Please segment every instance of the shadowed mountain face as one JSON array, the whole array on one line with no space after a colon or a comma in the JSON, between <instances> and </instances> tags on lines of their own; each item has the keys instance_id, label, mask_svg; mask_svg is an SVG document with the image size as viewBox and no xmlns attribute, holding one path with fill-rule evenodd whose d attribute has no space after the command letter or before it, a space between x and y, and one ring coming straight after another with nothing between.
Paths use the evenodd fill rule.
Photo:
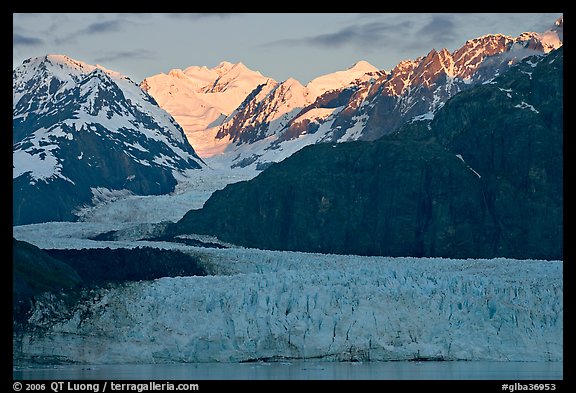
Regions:
<instances>
[{"instance_id":1,"label":"shadowed mountain face","mask_svg":"<svg viewBox=\"0 0 576 393\"><path fill-rule=\"evenodd\" d=\"M215 235L226 241L246 246L271 249L366 255L464 257L487 258L497 257L561 259L563 250L563 208L563 52L561 48L547 55L529 57L499 77L454 96L436 114L433 120L413 121L393 134L372 142L356 142L344 144L325 144L307 147L281 163L275 164L251 181L231 185L213 194L202 209L188 212L184 218L169 229L173 233L198 233Z\"/></svg>"},{"instance_id":2,"label":"shadowed mountain face","mask_svg":"<svg viewBox=\"0 0 576 393\"><path fill-rule=\"evenodd\" d=\"M29 313L34 303L40 300L39 296L46 292L64 299L72 309L75 302L84 298L83 291L111 284L120 285L125 282L147 280L163 277L206 275L206 271L195 257L176 251L157 249L147 247L130 249L83 249L79 250L69 249L44 250L26 242L13 239L13 306L15 322L24 322L29 317Z\"/></svg>"},{"instance_id":3,"label":"shadowed mountain face","mask_svg":"<svg viewBox=\"0 0 576 393\"><path fill-rule=\"evenodd\" d=\"M59 260L52 257L44 251L29 243L13 239L13 302L15 304L22 299L33 296L45 291L57 291L65 288L69 288L82 284L82 279L73 268Z\"/></svg>"}]
</instances>

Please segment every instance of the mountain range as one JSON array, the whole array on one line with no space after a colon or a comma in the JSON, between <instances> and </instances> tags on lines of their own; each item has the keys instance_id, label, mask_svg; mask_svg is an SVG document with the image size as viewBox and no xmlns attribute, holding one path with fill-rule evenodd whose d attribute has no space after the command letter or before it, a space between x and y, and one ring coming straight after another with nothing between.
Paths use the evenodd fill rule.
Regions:
<instances>
[{"instance_id":1,"label":"mountain range","mask_svg":"<svg viewBox=\"0 0 576 393\"><path fill-rule=\"evenodd\" d=\"M170 193L190 169L217 168L228 170L244 169L254 174L312 144L376 140L414 122L432 120L449 99L470 88L487 84L530 55L548 53L563 44L563 21L561 17L551 29L543 33L524 33L515 38L497 34L472 39L453 52L432 50L425 56L401 62L390 71L380 70L365 61L359 61L348 69L321 76L304 85L294 79L278 82L246 67L241 63L222 62L214 68L194 66L146 78L139 86L127 77L98 65L90 65L62 55L49 55L27 60L13 72L13 225L51 221L76 220L83 211L103 202L134 195L153 195Z\"/></svg>"},{"instance_id":2,"label":"mountain range","mask_svg":"<svg viewBox=\"0 0 576 393\"><path fill-rule=\"evenodd\" d=\"M405 125L395 132L371 142L325 143L306 147L280 163L274 164L252 180L228 185L225 189L214 192L202 209L190 211L167 231L173 236L192 234L216 235L223 241L253 248L342 254L461 258L473 256L477 258L563 259L563 47L548 54L528 57L494 79L455 95L436 111L433 119L423 118Z\"/></svg>"},{"instance_id":3,"label":"mountain range","mask_svg":"<svg viewBox=\"0 0 576 393\"><path fill-rule=\"evenodd\" d=\"M498 34L491 34L466 41L462 47L453 51L432 49L429 53L414 60L402 61L390 71L379 70L365 61L358 62L348 69L318 77L304 86L294 79L278 82L248 69L242 63L234 64L224 62L212 69L204 67L190 67L184 70L174 70L145 79L142 85L183 127L190 141L210 165L230 168L245 167L264 169L271 163L280 161L306 145L322 142L340 142L358 140L374 140L395 130L403 124L419 116L431 119L448 98L477 84L486 82L506 71L510 66L535 53L547 53L563 44L563 19L561 18L545 33L528 32L515 37Z\"/></svg>"}]
</instances>

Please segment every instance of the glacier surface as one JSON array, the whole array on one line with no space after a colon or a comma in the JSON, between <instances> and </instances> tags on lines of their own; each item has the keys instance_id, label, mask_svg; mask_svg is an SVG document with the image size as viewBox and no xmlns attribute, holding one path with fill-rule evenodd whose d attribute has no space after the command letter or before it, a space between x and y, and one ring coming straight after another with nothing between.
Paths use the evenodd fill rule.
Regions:
<instances>
[{"instance_id":1,"label":"glacier surface","mask_svg":"<svg viewBox=\"0 0 576 393\"><path fill-rule=\"evenodd\" d=\"M161 218L178 219L191 205L201 207L212 191L239 179L228 171L214 171L213 176L182 179L174 194L158 197L131 197L102 205L87 214L84 222L54 222L13 227L13 236L42 248L129 248L144 246L179 250L199 257L210 276L165 278L132 283L96 291L90 299L70 309L50 298L37 302L30 322L33 330L14 336L14 361L38 360L50 363L69 362L111 364L234 361L263 359L376 360L402 360L425 359L506 361L563 361L563 261L496 259L386 258L271 251L235 247L224 249L197 248L177 243L136 240L153 230ZM88 238L110 230L122 230L122 241L97 241ZM245 172L246 179L255 174Z\"/></svg>"},{"instance_id":2,"label":"glacier surface","mask_svg":"<svg viewBox=\"0 0 576 393\"><path fill-rule=\"evenodd\" d=\"M114 363L229 362L272 359L369 360L423 360L563 361L563 262L507 259L477 260L454 260L435 258L387 258L279 252L237 248L225 249L205 249L180 245L165 245L198 255L212 275L201 277L178 277L131 283L117 287L98 290L91 299L62 314L53 298L38 302L29 322L40 328L15 339L15 358L42 359L96 364ZM132 246L139 245L153 245L148 242L132 242Z\"/></svg>"}]
</instances>

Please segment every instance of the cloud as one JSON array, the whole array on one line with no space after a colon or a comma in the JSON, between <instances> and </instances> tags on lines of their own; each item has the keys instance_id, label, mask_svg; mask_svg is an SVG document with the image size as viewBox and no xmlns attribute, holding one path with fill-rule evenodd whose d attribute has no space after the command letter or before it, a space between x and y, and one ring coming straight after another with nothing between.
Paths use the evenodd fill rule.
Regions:
<instances>
[{"instance_id":1,"label":"cloud","mask_svg":"<svg viewBox=\"0 0 576 393\"><path fill-rule=\"evenodd\" d=\"M156 54L156 52L150 50L144 49L135 49L137 50L117 51L109 51L94 59L95 62L102 63L109 62L117 60L129 60L148 59L153 58Z\"/></svg>"},{"instance_id":2,"label":"cloud","mask_svg":"<svg viewBox=\"0 0 576 393\"><path fill-rule=\"evenodd\" d=\"M369 13L371 14L358 14L349 23L330 29L329 25L322 34L313 34L302 37L288 37L259 45L262 49L271 50L277 47L288 46L306 46L329 50L340 49L351 49L364 54L377 54L386 51L408 58L412 58L423 55L433 48L437 50L444 48L453 50L463 45L466 40L488 33L502 33L501 25L521 25L527 22L523 20L524 14L438 13L408 13L386 14Z\"/></svg>"},{"instance_id":3,"label":"cloud","mask_svg":"<svg viewBox=\"0 0 576 393\"><path fill-rule=\"evenodd\" d=\"M174 18L181 18L196 19L194 20L200 19L211 18L215 17L223 19L239 15L242 15L239 13L169 13L168 16Z\"/></svg>"},{"instance_id":4,"label":"cloud","mask_svg":"<svg viewBox=\"0 0 576 393\"><path fill-rule=\"evenodd\" d=\"M429 22L417 31L416 36L427 42L441 42L453 39L457 37L456 30L456 25L454 22L455 15L434 15Z\"/></svg>"},{"instance_id":5,"label":"cloud","mask_svg":"<svg viewBox=\"0 0 576 393\"><path fill-rule=\"evenodd\" d=\"M17 33L13 33L13 47L22 46L35 46L42 45L44 42L41 38L31 37L23 35Z\"/></svg>"},{"instance_id":6,"label":"cloud","mask_svg":"<svg viewBox=\"0 0 576 393\"><path fill-rule=\"evenodd\" d=\"M374 22L361 25L352 25L333 33L319 35L309 38L309 42L313 45L319 46L336 47L349 44L356 45L362 47L378 44L385 40L400 34L412 26L412 22L407 21L397 23L379 22Z\"/></svg>"},{"instance_id":7,"label":"cloud","mask_svg":"<svg viewBox=\"0 0 576 393\"><path fill-rule=\"evenodd\" d=\"M85 27L75 31L75 32L60 33L59 35L54 37L54 42L57 44L65 44L77 42L76 38L83 36L97 35L122 31L127 25L136 23L123 18L125 17L120 17L120 18L103 21L94 22Z\"/></svg>"},{"instance_id":8,"label":"cloud","mask_svg":"<svg viewBox=\"0 0 576 393\"><path fill-rule=\"evenodd\" d=\"M85 28L78 31L77 34L85 35L96 34L111 32L120 31L123 27L125 25L126 21L118 19L114 20L111 20L93 23L89 25Z\"/></svg>"},{"instance_id":9,"label":"cloud","mask_svg":"<svg viewBox=\"0 0 576 393\"><path fill-rule=\"evenodd\" d=\"M297 42L324 48L336 48L346 46L351 46L364 51L379 51L385 49L393 49L401 53L408 53L420 50L426 51L436 47L441 47L458 39L462 27L457 14L371 14L367 15L360 15L360 20L373 20L372 22L353 24L331 33L307 37Z\"/></svg>"},{"instance_id":10,"label":"cloud","mask_svg":"<svg viewBox=\"0 0 576 393\"><path fill-rule=\"evenodd\" d=\"M414 22L410 20L405 20L396 22L382 21L350 25L333 32L294 39L286 39L270 42L263 45L265 47L273 47L279 45L308 45L328 49L346 46L353 46L364 49L369 48L375 48L384 45L388 42L394 41L408 32L413 27Z\"/></svg>"}]
</instances>

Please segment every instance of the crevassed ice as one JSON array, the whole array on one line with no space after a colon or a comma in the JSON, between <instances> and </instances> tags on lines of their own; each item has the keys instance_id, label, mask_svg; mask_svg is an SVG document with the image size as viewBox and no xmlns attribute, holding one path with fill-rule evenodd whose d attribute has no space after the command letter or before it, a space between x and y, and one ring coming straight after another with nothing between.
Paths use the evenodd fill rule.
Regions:
<instances>
[{"instance_id":1,"label":"crevassed ice","mask_svg":"<svg viewBox=\"0 0 576 393\"><path fill-rule=\"evenodd\" d=\"M164 278L148 282L133 283L120 288L104 290L67 319L53 324L46 335L24 342L23 353L56 356L75 362L108 363L199 362L294 358L336 360L398 360L421 359L519 361L561 361L563 357L563 306L562 261L477 260L450 260L434 258L394 258L323 255L236 249L207 251L213 264L220 266L231 275L221 276ZM42 320L45 311L40 306L31 319Z\"/></svg>"}]
</instances>

